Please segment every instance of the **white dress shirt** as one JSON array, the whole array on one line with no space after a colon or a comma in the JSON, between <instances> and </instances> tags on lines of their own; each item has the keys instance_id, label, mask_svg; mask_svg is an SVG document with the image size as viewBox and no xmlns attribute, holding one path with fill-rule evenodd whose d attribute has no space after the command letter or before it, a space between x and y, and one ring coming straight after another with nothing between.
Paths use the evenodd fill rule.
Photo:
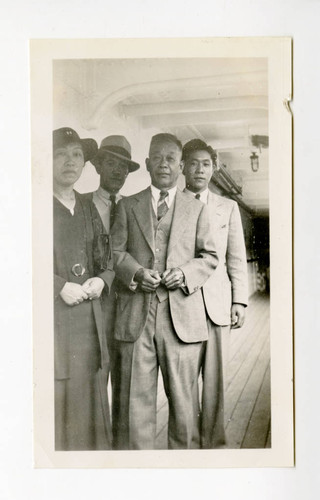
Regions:
<instances>
[{"instance_id":1,"label":"white dress shirt","mask_svg":"<svg viewBox=\"0 0 320 500\"><path fill-rule=\"evenodd\" d=\"M199 200L206 204L208 203L208 198L209 190L207 187L205 190L197 194L200 194L200 196ZM185 187L185 191L192 196L195 197L197 193L195 193L186 188Z\"/></svg>"},{"instance_id":2,"label":"white dress shirt","mask_svg":"<svg viewBox=\"0 0 320 500\"><path fill-rule=\"evenodd\" d=\"M104 189L100 187L93 194L93 201L98 211L102 221L108 235L110 232L110 214L112 201L111 203L110 198L110 193ZM118 192L115 199L117 204L122 197Z\"/></svg>"},{"instance_id":3,"label":"white dress shirt","mask_svg":"<svg viewBox=\"0 0 320 500\"><path fill-rule=\"evenodd\" d=\"M167 191L168 193L168 197L166 197L165 201L169 209L175 198L177 188L176 186L170 189L163 189L161 190L152 185L151 184L152 203L153 209L156 215L157 215L157 211L158 203L160 196L160 192L163 191Z\"/></svg>"},{"instance_id":4,"label":"white dress shirt","mask_svg":"<svg viewBox=\"0 0 320 500\"><path fill-rule=\"evenodd\" d=\"M155 215L157 215L157 209L161 191L166 191L168 192L168 196L165 201L167 204L169 209L172 204L175 198L177 188L176 186L170 189L163 189L161 190L152 185L151 184L152 205ZM138 285L138 284L134 279L134 277L133 277L129 286L129 287L131 291L135 291Z\"/></svg>"}]
</instances>

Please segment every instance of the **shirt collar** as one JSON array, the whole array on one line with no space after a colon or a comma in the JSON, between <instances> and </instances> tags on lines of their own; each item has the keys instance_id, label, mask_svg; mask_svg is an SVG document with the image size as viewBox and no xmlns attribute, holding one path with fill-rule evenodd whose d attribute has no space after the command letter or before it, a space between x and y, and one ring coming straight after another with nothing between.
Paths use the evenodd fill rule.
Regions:
<instances>
[{"instance_id":1,"label":"shirt collar","mask_svg":"<svg viewBox=\"0 0 320 500\"><path fill-rule=\"evenodd\" d=\"M170 207L175 197L177 189L177 186L174 187L166 190L168 193L168 197L166 200L168 206ZM156 204L157 204L160 196L160 191L162 191L151 184L151 189L152 197Z\"/></svg>"},{"instance_id":2,"label":"shirt collar","mask_svg":"<svg viewBox=\"0 0 320 500\"><path fill-rule=\"evenodd\" d=\"M209 189L208 188L206 189L200 193L200 198L199 198L203 203L207 204L208 202ZM193 192L186 188L185 189L186 192L194 197L195 197L196 193Z\"/></svg>"},{"instance_id":3,"label":"shirt collar","mask_svg":"<svg viewBox=\"0 0 320 500\"><path fill-rule=\"evenodd\" d=\"M110 199L110 193L104 189L100 186L99 187L96 192L98 196L104 200L105 201L109 201ZM115 198L116 204L122 197L119 192L114 196L116 196Z\"/></svg>"}]
</instances>

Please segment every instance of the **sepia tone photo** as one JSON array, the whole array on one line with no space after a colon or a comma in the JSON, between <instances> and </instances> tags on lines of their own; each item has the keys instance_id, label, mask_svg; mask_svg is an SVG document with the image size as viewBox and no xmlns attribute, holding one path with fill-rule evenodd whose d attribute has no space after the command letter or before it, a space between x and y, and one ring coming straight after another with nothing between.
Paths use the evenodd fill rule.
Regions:
<instances>
[{"instance_id":1,"label":"sepia tone photo","mask_svg":"<svg viewBox=\"0 0 320 500\"><path fill-rule=\"evenodd\" d=\"M31 46L32 130L34 197L34 264L37 277L34 287L35 462L37 466L189 466L238 466L291 465L293 460L292 389L291 268L291 117L288 105L291 89L290 39L203 40L165 41L77 41L34 41ZM40 277L42 261L53 270L53 277ZM36 58L47 64L48 72L40 76ZM48 237L40 239L36 228L40 221ZM171 462L173 449L180 460ZM38 337L45 324L46 334ZM157 459L149 463L155 451Z\"/></svg>"}]
</instances>

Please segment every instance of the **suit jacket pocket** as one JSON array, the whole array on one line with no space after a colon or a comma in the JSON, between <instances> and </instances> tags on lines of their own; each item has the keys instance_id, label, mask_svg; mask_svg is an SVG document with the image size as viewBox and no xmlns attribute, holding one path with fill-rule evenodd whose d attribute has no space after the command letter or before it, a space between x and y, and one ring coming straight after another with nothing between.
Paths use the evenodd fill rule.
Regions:
<instances>
[{"instance_id":1,"label":"suit jacket pocket","mask_svg":"<svg viewBox=\"0 0 320 500\"><path fill-rule=\"evenodd\" d=\"M119 306L121 312L123 312L126 307L132 298L133 293L129 293L131 294L120 294L118 298Z\"/></svg>"}]
</instances>

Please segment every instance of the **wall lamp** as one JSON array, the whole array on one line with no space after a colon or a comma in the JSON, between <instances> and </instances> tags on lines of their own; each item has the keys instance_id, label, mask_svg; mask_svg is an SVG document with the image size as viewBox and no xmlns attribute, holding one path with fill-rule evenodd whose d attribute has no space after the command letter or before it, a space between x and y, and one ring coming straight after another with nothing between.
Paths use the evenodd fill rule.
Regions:
<instances>
[{"instance_id":1,"label":"wall lamp","mask_svg":"<svg viewBox=\"0 0 320 500\"><path fill-rule=\"evenodd\" d=\"M251 156L250 154L251 167L253 172L257 172L259 169L259 156L254 152L252 152Z\"/></svg>"}]
</instances>

